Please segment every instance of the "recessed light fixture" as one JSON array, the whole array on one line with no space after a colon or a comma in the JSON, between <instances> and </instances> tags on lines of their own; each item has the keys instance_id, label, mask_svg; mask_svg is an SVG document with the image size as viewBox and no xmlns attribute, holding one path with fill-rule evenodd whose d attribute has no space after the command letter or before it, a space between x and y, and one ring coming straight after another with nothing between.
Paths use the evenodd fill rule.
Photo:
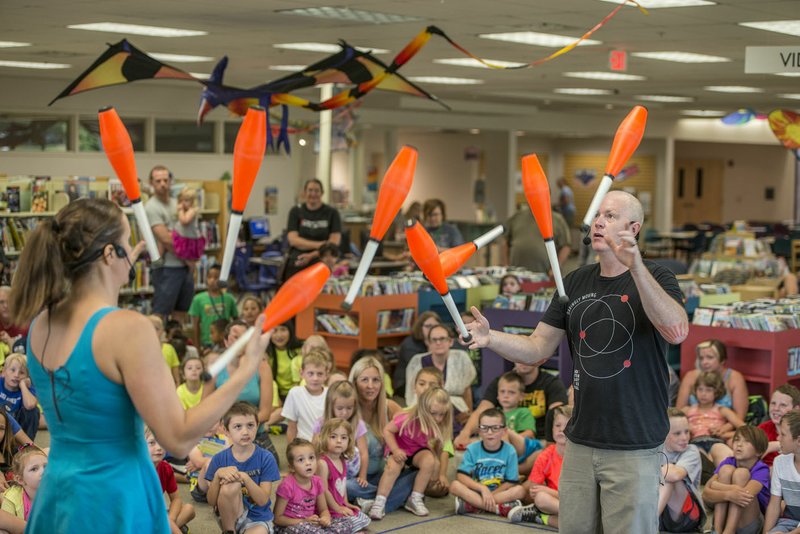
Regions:
<instances>
[{"instance_id":1,"label":"recessed light fixture","mask_svg":"<svg viewBox=\"0 0 800 534\"><path fill-rule=\"evenodd\" d=\"M298 144L303 147L306 146L307 143L305 139L304 138L300 138L298 141Z\"/></svg>"},{"instance_id":2,"label":"recessed light fixture","mask_svg":"<svg viewBox=\"0 0 800 534\"><path fill-rule=\"evenodd\" d=\"M759 93L763 92L763 89L753 87L743 86L707 86L703 88L708 91L726 93L737 93L741 94L748 93Z\"/></svg>"},{"instance_id":3,"label":"recessed light fixture","mask_svg":"<svg viewBox=\"0 0 800 534\"><path fill-rule=\"evenodd\" d=\"M67 28L113 33L118 33L159 37L186 37L206 35L209 32L174 28L120 23L108 22L68 25Z\"/></svg>"},{"instance_id":4,"label":"recessed light fixture","mask_svg":"<svg viewBox=\"0 0 800 534\"><path fill-rule=\"evenodd\" d=\"M604 89L582 88L557 88L553 91L560 94L579 95L587 95L591 96L598 95L608 95L613 93L609 90Z\"/></svg>"},{"instance_id":5,"label":"recessed light fixture","mask_svg":"<svg viewBox=\"0 0 800 534\"><path fill-rule=\"evenodd\" d=\"M636 95L635 98L639 100L656 102L669 103L691 102L695 101L693 97L680 96L668 95Z\"/></svg>"},{"instance_id":6,"label":"recessed light fixture","mask_svg":"<svg viewBox=\"0 0 800 534\"><path fill-rule=\"evenodd\" d=\"M632 81L645 80L645 76L612 72L598 71L588 71L586 72L567 72L563 73L563 76L575 78L579 78L596 80L623 81Z\"/></svg>"},{"instance_id":7,"label":"recessed light fixture","mask_svg":"<svg viewBox=\"0 0 800 534\"><path fill-rule=\"evenodd\" d=\"M431 84L454 85L472 85L485 83L484 81L479 79L435 76L412 76L407 78L414 82Z\"/></svg>"},{"instance_id":8,"label":"recessed light fixture","mask_svg":"<svg viewBox=\"0 0 800 534\"><path fill-rule=\"evenodd\" d=\"M473 129L469 129L469 133L475 135L480 134L480 129L476 128L471 128Z\"/></svg>"},{"instance_id":9,"label":"recessed light fixture","mask_svg":"<svg viewBox=\"0 0 800 534\"><path fill-rule=\"evenodd\" d=\"M22 42L6 41L0 41L0 48L7 48L24 47L31 46L31 43Z\"/></svg>"},{"instance_id":10,"label":"recessed light fixture","mask_svg":"<svg viewBox=\"0 0 800 534\"><path fill-rule=\"evenodd\" d=\"M339 20L377 24L397 23L424 20L418 17L376 12L357 9L352 9L344 7L321 6L317 7L277 10L276 13L302 16L306 16Z\"/></svg>"},{"instance_id":11,"label":"recessed light fixture","mask_svg":"<svg viewBox=\"0 0 800 534\"><path fill-rule=\"evenodd\" d=\"M635 52L630 55L636 57L683 63L709 63L730 62L730 58L688 52L674 51L661 51L657 52Z\"/></svg>"},{"instance_id":12,"label":"recessed light fixture","mask_svg":"<svg viewBox=\"0 0 800 534\"><path fill-rule=\"evenodd\" d=\"M434 63L477 68L489 68L478 60L471 58L446 58L444 59L433 59ZM525 65L525 63L504 61L503 60L485 59L485 62L501 67L520 67Z\"/></svg>"},{"instance_id":13,"label":"recessed light fixture","mask_svg":"<svg viewBox=\"0 0 800 534\"><path fill-rule=\"evenodd\" d=\"M281 71L301 71L305 69L308 65L271 65L268 70Z\"/></svg>"},{"instance_id":14,"label":"recessed light fixture","mask_svg":"<svg viewBox=\"0 0 800 534\"><path fill-rule=\"evenodd\" d=\"M787 99L800 100L800 93L795 93L793 94L779 94L776 96Z\"/></svg>"},{"instance_id":15,"label":"recessed light fixture","mask_svg":"<svg viewBox=\"0 0 800 534\"><path fill-rule=\"evenodd\" d=\"M783 73L774 73L779 76L790 77L800 77L800 72L787 72Z\"/></svg>"},{"instance_id":16,"label":"recessed light fixture","mask_svg":"<svg viewBox=\"0 0 800 534\"><path fill-rule=\"evenodd\" d=\"M41 69L45 70L50 69L56 69L71 68L70 64L39 62L15 61L0 60L0 67L22 68L31 69Z\"/></svg>"},{"instance_id":17,"label":"recessed light fixture","mask_svg":"<svg viewBox=\"0 0 800 534\"><path fill-rule=\"evenodd\" d=\"M507 32L501 33L479 34L480 38L510 42L521 44L549 47L562 47L573 43L579 38L575 37L527 31L520 32ZM577 44L580 46L585 46L603 44L599 41L590 39L586 39Z\"/></svg>"},{"instance_id":18,"label":"recessed light fixture","mask_svg":"<svg viewBox=\"0 0 800 534\"><path fill-rule=\"evenodd\" d=\"M513 132L516 137L521 137L525 135L526 132L521 130L517 130Z\"/></svg>"},{"instance_id":19,"label":"recessed light fixture","mask_svg":"<svg viewBox=\"0 0 800 534\"><path fill-rule=\"evenodd\" d=\"M715 5L716 2L705 0L638 0L638 2L643 8L650 9L685 7L693 7L711 5ZM601 0L603 1L620 4L626 0Z\"/></svg>"},{"instance_id":20,"label":"recessed light fixture","mask_svg":"<svg viewBox=\"0 0 800 534\"><path fill-rule=\"evenodd\" d=\"M681 110L681 114L684 115L694 117L718 117L725 116L726 112L714 110L692 109Z\"/></svg>"},{"instance_id":21,"label":"recessed light fixture","mask_svg":"<svg viewBox=\"0 0 800 534\"><path fill-rule=\"evenodd\" d=\"M149 55L154 58L166 62L189 63L213 61L214 57L188 55L165 53L150 53Z\"/></svg>"},{"instance_id":22,"label":"recessed light fixture","mask_svg":"<svg viewBox=\"0 0 800 534\"><path fill-rule=\"evenodd\" d=\"M776 21L744 22L738 24L741 26L768 31L796 36L800 36L800 20L780 20Z\"/></svg>"},{"instance_id":23,"label":"recessed light fixture","mask_svg":"<svg viewBox=\"0 0 800 534\"><path fill-rule=\"evenodd\" d=\"M342 50L341 46L335 44L312 42L298 42L294 43L282 43L274 44L273 47L281 49L315 52L331 53L336 53ZM373 54L387 54L389 51L385 49L362 47L353 47L362 52L369 52Z\"/></svg>"}]
</instances>

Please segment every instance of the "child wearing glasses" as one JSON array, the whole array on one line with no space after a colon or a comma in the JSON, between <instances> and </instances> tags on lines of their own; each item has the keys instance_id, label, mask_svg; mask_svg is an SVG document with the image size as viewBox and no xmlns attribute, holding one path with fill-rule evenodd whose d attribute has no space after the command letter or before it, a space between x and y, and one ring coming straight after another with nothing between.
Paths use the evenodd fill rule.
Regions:
<instances>
[{"instance_id":1,"label":"child wearing glasses","mask_svg":"<svg viewBox=\"0 0 800 534\"><path fill-rule=\"evenodd\" d=\"M561 405L553 409L553 418L552 435L554 443L550 445L538 456L528 479L524 484L528 495L527 502L534 501L531 505L517 507L509 512L509 520L514 523L523 522L542 524L558 528L559 503L558 484L567 440L564 432L568 422L572 415L572 407Z\"/></svg>"},{"instance_id":2,"label":"child wearing glasses","mask_svg":"<svg viewBox=\"0 0 800 534\"><path fill-rule=\"evenodd\" d=\"M469 445L466 449L455 480L450 485L450 491L455 497L455 507L458 514L487 512L506 517L512 509L519 507L527 491L525 487L519 484L518 459L515 448L505 441L506 433L506 418L502 411L491 407L480 415L478 427L480 440Z\"/></svg>"}]
</instances>

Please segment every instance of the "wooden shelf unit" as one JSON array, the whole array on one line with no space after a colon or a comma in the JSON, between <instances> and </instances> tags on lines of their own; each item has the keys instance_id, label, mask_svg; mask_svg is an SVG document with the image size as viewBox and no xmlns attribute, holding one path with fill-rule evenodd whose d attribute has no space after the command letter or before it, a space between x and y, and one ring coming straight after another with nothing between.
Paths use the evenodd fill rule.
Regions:
<instances>
[{"instance_id":1,"label":"wooden shelf unit","mask_svg":"<svg viewBox=\"0 0 800 534\"><path fill-rule=\"evenodd\" d=\"M778 332L771 332L695 325L691 324L689 330L689 335L681 345L681 377L694 368L696 359L695 347L698 343L710 339L717 339L724 343L727 349L727 366L742 373L748 385L749 394L759 394L768 400L772 392L779 386L788 382L800 387L800 375L788 376L788 349L800 346L800 330L796 329Z\"/></svg>"},{"instance_id":2,"label":"wooden shelf unit","mask_svg":"<svg viewBox=\"0 0 800 534\"><path fill-rule=\"evenodd\" d=\"M415 319L418 312L418 298L416 293L409 294L385 295L356 298L350 311L342 310L340 306L345 297L341 295L322 294L307 308L298 314L296 318L297 336L302 339L314 334L324 337L333 353L336 367L342 370L349 370L352 353L359 348L375 349L388 345L397 345L411 332L378 333L378 312L413 308ZM353 317L359 327L359 335L349 335L330 333L318 327L316 319L318 313L347 314Z\"/></svg>"}]
</instances>

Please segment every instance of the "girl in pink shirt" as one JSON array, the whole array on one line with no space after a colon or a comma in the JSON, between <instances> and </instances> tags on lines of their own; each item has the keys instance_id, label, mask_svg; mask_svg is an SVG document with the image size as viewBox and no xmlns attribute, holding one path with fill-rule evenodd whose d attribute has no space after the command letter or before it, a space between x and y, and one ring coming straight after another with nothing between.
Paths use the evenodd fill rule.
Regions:
<instances>
[{"instance_id":1,"label":"girl in pink shirt","mask_svg":"<svg viewBox=\"0 0 800 534\"><path fill-rule=\"evenodd\" d=\"M725 395L725 387L722 378L718 372L700 372L695 383L694 394L697 399L697 404L684 408L689 424L691 443L695 445L716 465L734 453L726 442L733 434L733 429L746 424L736 414L733 410L720 405L716 402Z\"/></svg>"}]
</instances>

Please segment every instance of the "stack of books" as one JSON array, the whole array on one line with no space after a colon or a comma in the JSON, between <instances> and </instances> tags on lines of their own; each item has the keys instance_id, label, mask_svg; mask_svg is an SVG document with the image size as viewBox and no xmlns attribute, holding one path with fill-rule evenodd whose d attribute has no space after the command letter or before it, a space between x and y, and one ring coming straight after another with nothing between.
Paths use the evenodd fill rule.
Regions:
<instances>
[{"instance_id":1,"label":"stack of books","mask_svg":"<svg viewBox=\"0 0 800 534\"><path fill-rule=\"evenodd\" d=\"M779 299L757 299L753 301L741 302L730 304L699 307L695 310L692 322L699 325L744 329L774 332L800 328L800 297L795 296Z\"/></svg>"}]
</instances>

